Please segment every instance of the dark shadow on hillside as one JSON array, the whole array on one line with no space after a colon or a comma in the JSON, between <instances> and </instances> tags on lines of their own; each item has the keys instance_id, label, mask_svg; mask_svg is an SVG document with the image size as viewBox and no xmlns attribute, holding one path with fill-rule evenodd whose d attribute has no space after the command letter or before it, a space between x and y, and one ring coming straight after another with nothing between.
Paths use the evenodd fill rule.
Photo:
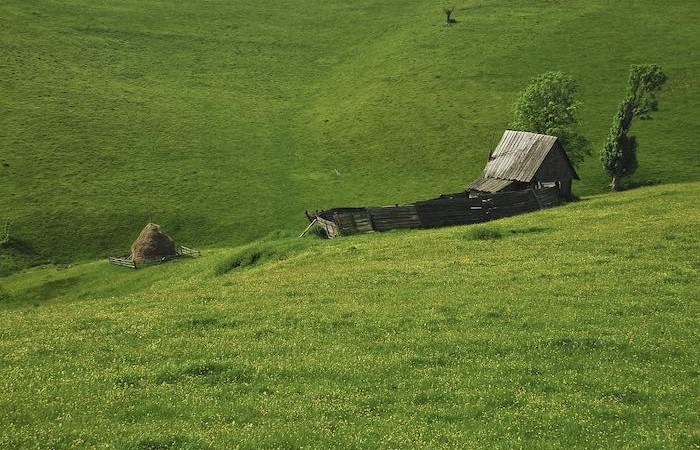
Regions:
<instances>
[{"instance_id":1,"label":"dark shadow on hillside","mask_svg":"<svg viewBox=\"0 0 700 450\"><path fill-rule=\"evenodd\" d=\"M553 230L549 227L534 226L532 227L521 228L513 229L509 229L508 232L513 235L529 234L536 233L541 233Z\"/></svg>"},{"instance_id":2,"label":"dark shadow on hillside","mask_svg":"<svg viewBox=\"0 0 700 450\"><path fill-rule=\"evenodd\" d=\"M26 303L32 303L36 305L39 302L45 302L69 294L73 288L77 285L79 281L77 277L70 277L65 279L51 280L36 286L31 287L24 292L23 296L26 300Z\"/></svg>"},{"instance_id":3,"label":"dark shadow on hillside","mask_svg":"<svg viewBox=\"0 0 700 450\"><path fill-rule=\"evenodd\" d=\"M45 261L40 254L37 253L32 245L27 241L13 237L10 237L0 242L0 277L9 275L23 269L45 263Z\"/></svg>"},{"instance_id":4,"label":"dark shadow on hillside","mask_svg":"<svg viewBox=\"0 0 700 450\"><path fill-rule=\"evenodd\" d=\"M632 180L624 185L623 190L628 190L658 185L662 184L662 180Z\"/></svg>"},{"instance_id":5,"label":"dark shadow on hillside","mask_svg":"<svg viewBox=\"0 0 700 450\"><path fill-rule=\"evenodd\" d=\"M37 255L32 245L27 241L13 237L11 237L6 240L0 242L0 253L10 253L26 255Z\"/></svg>"}]
</instances>

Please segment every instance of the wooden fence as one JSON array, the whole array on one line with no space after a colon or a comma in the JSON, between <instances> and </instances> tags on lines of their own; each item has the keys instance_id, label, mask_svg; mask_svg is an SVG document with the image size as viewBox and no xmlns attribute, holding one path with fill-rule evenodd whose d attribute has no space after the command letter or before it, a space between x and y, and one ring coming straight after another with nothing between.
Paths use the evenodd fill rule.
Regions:
<instances>
[{"instance_id":1,"label":"wooden fence","mask_svg":"<svg viewBox=\"0 0 700 450\"><path fill-rule=\"evenodd\" d=\"M559 191L556 187L540 189L532 189L483 195L471 198L466 193L448 194L435 199L417 202L413 204L378 207L356 208L336 208L307 215L310 220L314 220L329 238L346 235L405 228L429 228L478 223L560 205L562 201Z\"/></svg>"},{"instance_id":2,"label":"wooden fence","mask_svg":"<svg viewBox=\"0 0 700 450\"><path fill-rule=\"evenodd\" d=\"M149 265L158 264L182 257L200 257L200 251L184 246L178 246L176 249L176 254L155 259L148 260L137 263L133 260L131 254L127 254L118 256L112 256L108 258L111 264L117 265L134 269Z\"/></svg>"}]
</instances>

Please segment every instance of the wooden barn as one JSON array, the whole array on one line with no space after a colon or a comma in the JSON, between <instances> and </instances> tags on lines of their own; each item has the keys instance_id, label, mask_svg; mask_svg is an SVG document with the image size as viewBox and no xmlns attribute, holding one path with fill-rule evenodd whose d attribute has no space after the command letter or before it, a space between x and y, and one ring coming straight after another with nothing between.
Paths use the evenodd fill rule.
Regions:
<instances>
[{"instance_id":1,"label":"wooden barn","mask_svg":"<svg viewBox=\"0 0 700 450\"><path fill-rule=\"evenodd\" d=\"M482 176L471 183L468 188L469 195L473 197L485 194L557 186L563 198L570 198L572 181L579 178L571 162L565 152L558 137L522 131L506 130L497 146L490 156Z\"/></svg>"}]
</instances>

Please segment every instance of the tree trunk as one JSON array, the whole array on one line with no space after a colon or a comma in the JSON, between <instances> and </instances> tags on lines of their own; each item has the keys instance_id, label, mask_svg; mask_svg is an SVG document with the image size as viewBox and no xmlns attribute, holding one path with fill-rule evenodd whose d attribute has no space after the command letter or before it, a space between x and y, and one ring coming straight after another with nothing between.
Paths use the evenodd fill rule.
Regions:
<instances>
[{"instance_id":1,"label":"tree trunk","mask_svg":"<svg viewBox=\"0 0 700 450\"><path fill-rule=\"evenodd\" d=\"M619 159L616 162L614 172L612 173L611 188L612 191L618 191L622 189L620 184L622 176L622 165Z\"/></svg>"},{"instance_id":2,"label":"tree trunk","mask_svg":"<svg viewBox=\"0 0 700 450\"><path fill-rule=\"evenodd\" d=\"M620 178L621 178L619 174L616 173L612 175L611 186L611 190L615 191L619 191L621 189L620 184Z\"/></svg>"}]
</instances>

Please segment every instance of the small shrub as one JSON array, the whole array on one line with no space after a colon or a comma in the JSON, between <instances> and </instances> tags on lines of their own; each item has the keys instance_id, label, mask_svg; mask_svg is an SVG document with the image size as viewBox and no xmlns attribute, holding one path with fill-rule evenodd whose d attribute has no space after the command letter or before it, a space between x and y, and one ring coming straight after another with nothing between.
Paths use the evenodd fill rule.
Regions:
<instances>
[{"instance_id":1,"label":"small shrub","mask_svg":"<svg viewBox=\"0 0 700 450\"><path fill-rule=\"evenodd\" d=\"M467 239L472 240L495 240L499 239L503 237L501 230L495 227L475 227L470 229L466 236Z\"/></svg>"}]
</instances>

